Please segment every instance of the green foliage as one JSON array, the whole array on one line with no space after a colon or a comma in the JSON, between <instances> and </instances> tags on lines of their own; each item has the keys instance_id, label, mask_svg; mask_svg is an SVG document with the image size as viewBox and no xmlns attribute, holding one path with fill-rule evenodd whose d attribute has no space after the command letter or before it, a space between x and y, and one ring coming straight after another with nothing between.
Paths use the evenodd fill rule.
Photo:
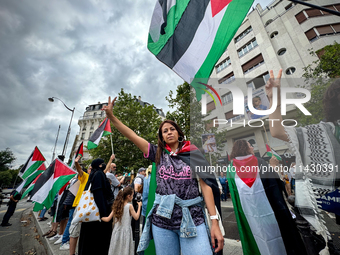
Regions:
<instances>
[{"instance_id":1,"label":"green foliage","mask_svg":"<svg viewBox=\"0 0 340 255\"><path fill-rule=\"evenodd\" d=\"M202 146L202 134L215 133L215 137L218 151L222 151L226 137L226 130L217 132L217 127L212 127L211 129L207 130L206 126L212 122L209 120L203 120L210 114L203 116L201 113L201 102L197 101L194 91L189 84L185 82L177 87L177 93L175 98L173 97L173 93L174 92L170 91L169 96L166 98L169 103L169 107L175 111L166 113L167 120L168 119L174 120L182 128L187 140L189 140L199 148L203 147ZM221 157L221 155L219 152L211 154L212 164L215 164L217 159ZM210 162L209 154L206 154L206 159Z\"/></svg>"},{"instance_id":2,"label":"green foliage","mask_svg":"<svg viewBox=\"0 0 340 255\"><path fill-rule=\"evenodd\" d=\"M4 150L0 151L0 172L3 171L9 170L10 168L10 166L16 159L12 151L8 148L7 148Z\"/></svg>"},{"instance_id":3,"label":"green foliage","mask_svg":"<svg viewBox=\"0 0 340 255\"><path fill-rule=\"evenodd\" d=\"M6 170L8 171L1 171L0 174L0 187L6 187L10 185L11 185L12 181L12 179L11 170Z\"/></svg>"},{"instance_id":4,"label":"green foliage","mask_svg":"<svg viewBox=\"0 0 340 255\"><path fill-rule=\"evenodd\" d=\"M297 118L299 121L299 125L304 126L306 125L319 123L320 121L324 119L323 106L323 95L333 80L329 78L335 78L340 77L340 45L335 41L333 45L329 45L320 50L316 52L310 50L310 54L315 57L320 56L320 58L311 64L304 68L304 72L303 76L305 79L305 85L299 86L308 89L311 93L311 97L310 101L304 104L305 108L313 115L309 116L305 116L301 111L298 111Z\"/></svg>"},{"instance_id":5,"label":"green foliage","mask_svg":"<svg viewBox=\"0 0 340 255\"><path fill-rule=\"evenodd\" d=\"M157 130L162 120L161 119L154 109L154 106L143 106L138 102L136 100L136 96L132 97L131 94L125 93L122 88L113 109L113 114L123 123L135 132L135 133L151 143L157 144ZM144 158L139 148L126 138L111 124L113 148L116 158L114 162L117 166L117 173L135 171L142 167L146 167L150 165L150 161ZM97 158L101 158L108 162L111 155L112 155L110 135L102 139L98 147L89 151L89 152L93 159Z\"/></svg>"}]
</instances>

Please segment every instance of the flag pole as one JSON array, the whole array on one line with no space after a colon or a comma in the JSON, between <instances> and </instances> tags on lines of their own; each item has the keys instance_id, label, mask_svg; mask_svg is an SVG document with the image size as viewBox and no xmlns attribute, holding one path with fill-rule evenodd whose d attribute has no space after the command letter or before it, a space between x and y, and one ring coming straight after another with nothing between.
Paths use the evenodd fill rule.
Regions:
<instances>
[{"instance_id":1,"label":"flag pole","mask_svg":"<svg viewBox=\"0 0 340 255\"><path fill-rule=\"evenodd\" d=\"M303 5L317 9L330 13L337 16L340 16L340 12L330 9L320 6L319 6L305 2L304 2L297 0L290 0L288 1L294 2L294 3Z\"/></svg>"},{"instance_id":2,"label":"flag pole","mask_svg":"<svg viewBox=\"0 0 340 255\"><path fill-rule=\"evenodd\" d=\"M15 181L13 185L13 188L11 189L14 189L16 181L17 181L18 176L17 174ZM19 173L18 172L18 174L19 174Z\"/></svg>"},{"instance_id":3,"label":"flag pole","mask_svg":"<svg viewBox=\"0 0 340 255\"><path fill-rule=\"evenodd\" d=\"M114 154L113 145L112 138L112 134L110 134L111 142L112 154Z\"/></svg>"}]
</instances>

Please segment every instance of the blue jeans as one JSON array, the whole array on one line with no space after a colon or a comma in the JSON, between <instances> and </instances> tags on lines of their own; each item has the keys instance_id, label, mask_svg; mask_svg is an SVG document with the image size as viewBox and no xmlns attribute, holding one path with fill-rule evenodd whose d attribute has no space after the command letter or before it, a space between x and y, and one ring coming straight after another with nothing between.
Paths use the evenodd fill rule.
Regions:
<instances>
[{"instance_id":1,"label":"blue jeans","mask_svg":"<svg viewBox=\"0 0 340 255\"><path fill-rule=\"evenodd\" d=\"M40 216L39 214L39 218L43 218L47 210L45 206L41 211Z\"/></svg>"},{"instance_id":2,"label":"blue jeans","mask_svg":"<svg viewBox=\"0 0 340 255\"><path fill-rule=\"evenodd\" d=\"M63 244L69 241L70 239L69 229L73 218L73 215L75 208L71 208L69 211L69 218L63 234L62 240L62 244Z\"/></svg>"},{"instance_id":3,"label":"blue jeans","mask_svg":"<svg viewBox=\"0 0 340 255\"><path fill-rule=\"evenodd\" d=\"M185 238L180 237L180 230L170 230L158 227L152 224L152 232L154 239L155 246L156 250L156 254L169 255L175 255L179 254L186 255L193 255L191 254L200 255L212 255L211 245L210 244L205 224L204 223L196 227L197 233L197 237Z\"/></svg>"}]
</instances>

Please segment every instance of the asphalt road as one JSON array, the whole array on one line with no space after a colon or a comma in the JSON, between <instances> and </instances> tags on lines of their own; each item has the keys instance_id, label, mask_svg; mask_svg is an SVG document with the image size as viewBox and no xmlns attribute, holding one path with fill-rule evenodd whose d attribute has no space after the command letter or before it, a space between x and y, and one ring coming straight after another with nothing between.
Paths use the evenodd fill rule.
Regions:
<instances>
[{"instance_id":1,"label":"asphalt road","mask_svg":"<svg viewBox=\"0 0 340 255\"><path fill-rule=\"evenodd\" d=\"M5 227L0 226L0 255L16 255L18 254L23 255L46 254L45 248L40 241L33 221L31 212L33 205L32 203L29 203L24 200L18 203L14 214L9 221L13 226ZM3 204L0 208L0 220L2 221L3 217L7 210L7 206Z\"/></svg>"}]
</instances>

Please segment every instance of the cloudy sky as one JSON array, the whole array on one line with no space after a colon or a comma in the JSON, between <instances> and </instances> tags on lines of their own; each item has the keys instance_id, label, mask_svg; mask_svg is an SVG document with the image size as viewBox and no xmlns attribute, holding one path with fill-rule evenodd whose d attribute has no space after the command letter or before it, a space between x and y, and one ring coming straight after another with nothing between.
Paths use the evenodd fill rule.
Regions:
<instances>
[{"instance_id":1,"label":"cloudy sky","mask_svg":"<svg viewBox=\"0 0 340 255\"><path fill-rule=\"evenodd\" d=\"M48 97L59 97L71 108L76 108L71 128L71 133L66 156L68 157L76 134L79 132L78 119L82 116L87 105L107 101L107 97L117 95L121 88L164 110L169 110L165 98L171 90L176 91L176 86L183 83L182 79L161 63L147 50L146 44L149 25L156 0L133 1L129 0L66 0L50 1L40 0L22 1L0 0L0 151L10 147L17 159L12 167L17 167L25 162L36 144L50 164L58 127L62 125L55 155L61 154L71 114L59 101L49 102ZM264 8L272 0L258 0Z\"/></svg>"}]
</instances>

